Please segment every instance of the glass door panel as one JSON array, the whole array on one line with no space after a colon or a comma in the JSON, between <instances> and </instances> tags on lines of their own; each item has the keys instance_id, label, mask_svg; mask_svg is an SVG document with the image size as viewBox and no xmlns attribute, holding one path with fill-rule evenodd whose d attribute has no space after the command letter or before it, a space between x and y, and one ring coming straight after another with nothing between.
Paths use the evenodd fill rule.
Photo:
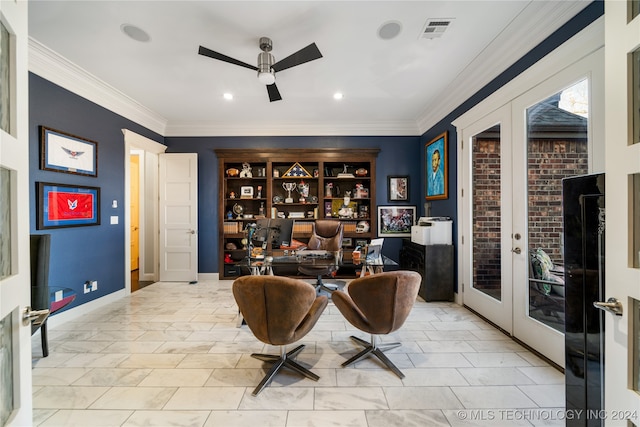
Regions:
<instances>
[{"instance_id":1,"label":"glass door panel","mask_svg":"<svg viewBox=\"0 0 640 427\"><path fill-rule=\"evenodd\" d=\"M501 252L501 156L500 125L498 124L472 137L472 165L473 169L472 200L473 209L472 213L473 287L477 290L499 301L502 299L501 270L502 261Z\"/></svg>"},{"instance_id":2,"label":"glass door panel","mask_svg":"<svg viewBox=\"0 0 640 427\"><path fill-rule=\"evenodd\" d=\"M588 81L584 80L537 103L526 110L527 128L527 193L528 215L527 238L529 250L528 307L530 317L560 332L564 332L564 293L562 191L562 179L567 177L587 174L589 170L588 123Z\"/></svg>"}]
</instances>

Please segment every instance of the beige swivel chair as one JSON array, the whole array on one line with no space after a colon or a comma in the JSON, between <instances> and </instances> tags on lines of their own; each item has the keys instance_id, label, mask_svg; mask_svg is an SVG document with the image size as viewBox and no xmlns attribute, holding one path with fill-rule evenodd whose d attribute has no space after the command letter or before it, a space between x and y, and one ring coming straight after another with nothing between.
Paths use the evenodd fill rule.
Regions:
<instances>
[{"instance_id":1,"label":"beige swivel chair","mask_svg":"<svg viewBox=\"0 0 640 427\"><path fill-rule=\"evenodd\" d=\"M267 362L274 362L274 364L253 392L254 396L258 395L271 381L282 367L287 367L301 374L310 379L317 381L319 377L293 360L305 346L300 345L287 353L286 346L302 339L313 327L327 305L329 299L325 296L317 296L313 288L307 283L300 280L278 276L242 276L234 281L232 288L234 297L248 327L259 340L267 344L280 346L280 355L252 354L254 358Z\"/></svg>"},{"instance_id":2,"label":"beige swivel chair","mask_svg":"<svg viewBox=\"0 0 640 427\"><path fill-rule=\"evenodd\" d=\"M333 253L334 257L339 257L342 248L343 232L343 225L341 221L333 220L320 220L315 221L312 226L312 234L307 245L307 249L312 250L322 250ZM336 285L325 284L322 279L323 276L331 274L337 270L338 266L338 262L321 266L305 265L299 266L298 271L303 274L317 277L315 286L317 293L321 290L328 292L332 292L338 289Z\"/></svg>"},{"instance_id":3,"label":"beige swivel chair","mask_svg":"<svg viewBox=\"0 0 640 427\"><path fill-rule=\"evenodd\" d=\"M378 335L391 333L397 330L403 325L413 306L417 296L421 281L421 277L419 273L411 271L394 271L365 276L351 281L346 288L346 292L337 291L332 294L332 301L348 321L357 328L372 335L370 343L352 335L351 339L366 348L342 364L345 367L373 354L377 357L399 377L404 379L404 374L391 362L383 352L389 349L399 347L401 343L397 343L378 345Z\"/></svg>"}]
</instances>

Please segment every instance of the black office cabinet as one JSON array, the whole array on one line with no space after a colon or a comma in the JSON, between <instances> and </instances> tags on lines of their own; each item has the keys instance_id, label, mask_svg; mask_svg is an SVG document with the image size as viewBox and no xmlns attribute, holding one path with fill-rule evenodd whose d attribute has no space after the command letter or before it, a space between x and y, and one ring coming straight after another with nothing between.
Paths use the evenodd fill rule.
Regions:
<instances>
[{"instance_id":1,"label":"black office cabinet","mask_svg":"<svg viewBox=\"0 0 640 427\"><path fill-rule=\"evenodd\" d=\"M566 409L584 416L566 419L566 427L591 427L604 425L604 419L600 417L588 417L584 415L587 410L596 412L604 408L604 312L594 307L593 302L605 300L605 283L604 246L605 224L604 218L605 202L604 191L605 183L604 174L594 174L563 179L564 260L565 278L565 345L566 363L565 367Z\"/></svg>"},{"instance_id":2,"label":"black office cabinet","mask_svg":"<svg viewBox=\"0 0 640 427\"><path fill-rule=\"evenodd\" d=\"M409 239L403 239L403 245L400 252L400 269L415 271L421 274L422 278L419 294L425 301L454 301L454 256L453 245L421 245L413 242Z\"/></svg>"}]
</instances>

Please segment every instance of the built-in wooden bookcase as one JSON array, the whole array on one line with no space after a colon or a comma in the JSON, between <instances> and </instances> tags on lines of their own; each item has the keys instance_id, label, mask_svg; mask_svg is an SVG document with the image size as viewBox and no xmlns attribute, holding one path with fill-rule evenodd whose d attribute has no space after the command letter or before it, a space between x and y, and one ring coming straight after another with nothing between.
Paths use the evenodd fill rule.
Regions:
<instances>
[{"instance_id":1,"label":"built-in wooden bookcase","mask_svg":"<svg viewBox=\"0 0 640 427\"><path fill-rule=\"evenodd\" d=\"M239 263L246 255L244 244L246 225L255 222L257 218L295 218L293 238L306 243L310 235L312 222L320 218L329 218L344 222L345 251L354 247L357 242L371 240L377 230L376 217L375 182L376 160L379 149L324 149L216 149L219 173L218 219L219 241L219 272L221 278L231 279L243 274L248 274L248 270L240 267ZM347 191L350 196L350 209L341 211ZM362 220L369 225L368 231L362 232L357 226ZM251 168L250 178L243 172L243 165ZM344 217L345 212L353 217ZM286 188L293 188L290 193Z\"/></svg>"}]
</instances>

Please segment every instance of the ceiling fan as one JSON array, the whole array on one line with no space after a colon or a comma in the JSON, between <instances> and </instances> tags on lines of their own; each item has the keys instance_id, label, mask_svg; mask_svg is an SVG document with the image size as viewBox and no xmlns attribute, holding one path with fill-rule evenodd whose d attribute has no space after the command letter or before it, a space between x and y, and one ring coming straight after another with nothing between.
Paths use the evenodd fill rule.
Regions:
<instances>
[{"instance_id":1,"label":"ceiling fan","mask_svg":"<svg viewBox=\"0 0 640 427\"><path fill-rule=\"evenodd\" d=\"M277 62L274 57L270 52L272 49L272 42L270 38L262 36L259 40L259 46L262 51L258 56L258 65L257 67L235 59L202 46L199 47L199 54L205 56L254 70L258 72L258 78L260 82L265 84L267 89L268 95L271 102L277 101L282 99L275 83L275 73L323 57L315 43L312 43L287 57Z\"/></svg>"}]
</instances>

